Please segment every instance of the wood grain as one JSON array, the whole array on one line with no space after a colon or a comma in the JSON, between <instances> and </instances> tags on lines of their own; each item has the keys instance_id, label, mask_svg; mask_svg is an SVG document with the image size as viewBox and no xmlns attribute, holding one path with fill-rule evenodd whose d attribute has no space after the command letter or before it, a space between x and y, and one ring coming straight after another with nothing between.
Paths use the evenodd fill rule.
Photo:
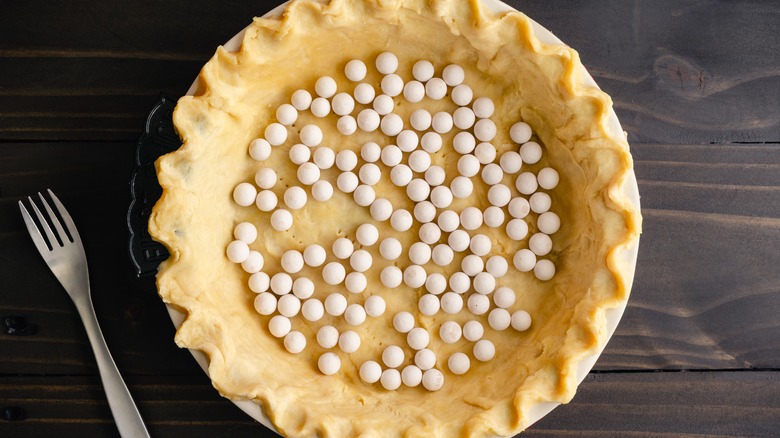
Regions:
<instances>
[{"instance_id":1,"label":"wood grain","mask_svg":"<svg viewBox=\"0 0 780 438\"><path fill-rule=\"evenodd\" d=\"M188 2L121 1L97 5L86 0L78 0L57 6L47 2L9 3L0 17L0 28L4 29L0 44L0 129L0 140L43 139L61 140L136 140L144 119L160 92L176 97L182 95L217 47L251 22L252 16L264 14L273 5L248 2L208 2L195 5ZM73 22L87 22L86 26L74 26Z\"/></svg>"},{"instance_id":2,"label":"wood grain","mask_svg":"<svg viewBox=\"0 0 780 438\"><path fill-rule=\"evenodd\" d=\"M599 362L596 369L703 369L778 368L780 364L780 323L776 316L780 306L780 235L780 202L776 202L780 189L776 172L769 171L780 164L780 149L773 145L658 145L634 144L632 148L642 201L644 223L636 276L631 299L622 322Z\"/></svg>"},{"instance_id":3,"label":"wood grain","mask_svg":"<svg viewBox=\"0 0 780 438\"><path fill-rule=\"evenodd\" d=\"M775 437L780 417L780 375L770 372L690 372L686 373L649 373L593 374L586 378L572 402L555 410L524 433L522 437L574 436L583 437L661 437L694 436L705 437L748 436ZM17 406L25 409L27 420L15 422L0 422L0 436L44 437L53 433L61 437L116 436L116 430L98 380L93 377L32 377L16 378L0 377L3 392L0 396L0 406ZM237 437L261 436L267 429L254 422L228 401L221 398L203 377L130 377L128 384L148 425L151 434L158 437L175 436L210 437L215 435Z\"/></svg>"},{"instance_id":4,"label":"wood grain","mask_svg":"<svg viewBox=\"0 0 780 438\"><path fill-rule=\"evenodd\" d=\"M761 227L756 219L721 215L644 209L645 222L634 286L628 308L613 338L599 361L598 369L699 369L780 368L780 325L777 315L780 304L780 274L776 268L780 263L780 219Z\"/></svg>"},{"instance_id":5,"label":"wood grain","mask_svg":"<svg viewBox=\"0 0 780 438\"><path fill-rule=\"evenodd\" d=\"M52 187L58 194L78 225L90 265L93 300L103 331L121 371L142 374L198 374L202 373L186 351L179 350L172 342L174 329L161 302L157 297L152 278L139 280L134 277L128 261L125 215L129 204L128 180L132 162L133 143L20 143L0 146L0 221L3 225L0 235L0 280L1 285L0 316L21 315L39 327L36 336L17 337L0 334L0 374L95 374L96 368L83 328L72 304L29 240L17 206L18 198ZM149 361L149 356L172 358L164 361Z\"/></svg>"},{"instance_id":6,"label":"wood grain","mask_svg":"<svg viewBox=\"0 0 780 438\"><path fill-rule=\"evenodd\" d=\"M664 0L660 1L635 0L598 2L565 2L565 7L550 7L548 1L517 2L523 11L550 29L565 42L578 50L584 63L601 87L611 95L622 124L631 141L689 143L763 142L780 140L780 123L775 115L780 107L780 56L775 49L780 41L776 28L780 5L774 2L756 1L713 2Z\"/></svg>"},{"instance_id":7,"label":"wood grain","mask_svg":"<svg viewBox=\"0 0 780 438\"><path fill-rule=\"evenodd\" d=\"M109 437L118 436L100 381L95 377L42 377L0 378L0 384L5 389L0 397L0 406L15 406L24 409L27 419L15 422L0 421L0 436L44 437L50 434L66 437ZM261 434L264 429L227 400L220 397L203 374L191 377L162 377L148 378L126 377L127 384L146 423L151 435L157 437L190 435L206 437L215 436L247 436Z\"/></svg>"},{"instance_id":8,"label":"wood grain","mask_svg":"<svg viewBox=\"0 0 780 438\"><path fill-rule=\"evenodd\" d=\"M609 437L750 436L775 437L780 423L780 376L775 372L741 372L731 373L713 372L703 373L687 372L683 373L638 373L590 375L583 383L571 404L555 410L530 429L523 437L568 436Z\"/></svg>"}]
</instances>

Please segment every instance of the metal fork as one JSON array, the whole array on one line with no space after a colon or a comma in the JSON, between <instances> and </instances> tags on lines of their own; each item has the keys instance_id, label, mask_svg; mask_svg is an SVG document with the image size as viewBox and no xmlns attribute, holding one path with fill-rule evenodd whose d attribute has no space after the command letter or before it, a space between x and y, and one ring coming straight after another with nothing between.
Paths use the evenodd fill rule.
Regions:
<instances>
[{"instance_id":1,"label":"metal fork","mask_svg":"<svg viewBox=\"0 0 780 438\"><path fill-rule=\"evenodd\" d=\"M82 242L71 216L51 190L47 191L64 223L64 228L45 199L39 192L38 194L49 221L41 212L30 196L28 200L41 226L37 226L22 201L19 201L19 207L32 240L46 263L69 295L76 307L85 328L94 353L108 402L118 429L122 437L150 437L138 410L115 364L107 347L96 317L91 299L87 262ZM50 228L49 222L53 225L55 232ZM45 241L40 228L45 232Z\"/></svg>"}]
</instances>

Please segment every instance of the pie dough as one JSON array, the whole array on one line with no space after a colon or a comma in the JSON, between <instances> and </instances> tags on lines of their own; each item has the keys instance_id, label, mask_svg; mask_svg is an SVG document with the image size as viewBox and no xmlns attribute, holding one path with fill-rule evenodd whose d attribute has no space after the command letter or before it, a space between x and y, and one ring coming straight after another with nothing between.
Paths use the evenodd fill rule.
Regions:
<instances>
[{"instance_id":1,"label":"pie dough","mask_svg":"<svg viewBox=\"0 0 780 438\"><path fill-rule=\"evenodd\" d=\"M612 102L604 92L585 84L577 52L565 46L541 44L532 31L530 21L520 12L496 14L486 10L477 0L333 0L329 3L294 0L281 17L257 19L247 28L240 51L233 54L220 47L201 72L197 92L180 100L173 117L184 146L156 162L163 193L150 218L149 229L154 238L164 243L172 256L160 266L157 281L161 299L188 315L175 336L178 346L202 351L209 357L209 376L222 395L234 400L251 399L260 404L278 431L287 436L511 436L528 426L530 407L545 401L567 403L575 393L579 360L599 350L606 338L605 310L623 305L628 298L631 268L620 255L639 238L641 215L624 194L623 185L633 168L627 141L610 135L606 125ZM338 190L328 203L310 199L303 209L294 211L293 229L277 233L268 224L268 213L234 204L230 193L238 183L250 180L261 164L248 159L247 145L275 120L275 109L299 88L312 90L318 76L334 76L340 90L353 90L342 72L347 61L358 58L370 66L367 80L377 86L380 77L372 65L378 53L393 51L400 60L398 71L408 81L414 61L427 58L439 71L452 62L462 66L475 95L495 100L498 133L493 143L500 153L516 146L509 139L509 127L519 119L529 124L545 151L541 162L531 166L533 172L550 165L561 174L560 185L550 192L554 211L561 217L561 229L553 235L552 259L558 271L549 282L511 268L511 254L528 243L509 241L501 228L483 230L510 261L510 272L498 282L519 292L512 308L527 310L534 319L530 330L491 332L497 355L491 362L472 361L471 371L459 377L446 370L446 357L464 349L462 344L443 344L436 334L443 320L464 322L475 317L469 314L422 316L415 306L421 292L404 286L388 291L379 280L379 269L368 270L368 289L356 303L375 293L387 300L387 313L356 328L363 345L355 354L336 353L342 358L341 370L331 377L317 370L317 357L324 351L313 341L317 328L328 323L345 328L344 321L329 317L312 324L298 317L293 326L309 339L306 349L298 355L287 353L281 341L267 333L268 318L253 309L254 294L247 287L248 275L224 256L235 224L246 221L258 224L259 237L252 246L266 255L265 272L280 272L279 259L284 251L317 242L328 248L337 237L354 237L354 231L361 223L375 223L383 236L396 236L408 249L420 224L405 233L393 232L388 223L372 221L369 211ZM446 380L443 389L432 393L420 387L391 391L361 382L357 372L363 361L374 360L389 343L404 346L408 364L411 350L392 326L392 315L407 309L432 333L431 344ZM334 149L357 149L367 141L393 142L379 132L340 137L332 114L324 120L302 113L290 136L307 123L319 124ZM271 166L292 184L296 174L286 152L292 142L288 140L261 166ZM411 211L411 201L383 175L376 192ZM455 174L458 154L434 154L434 162ZM452 208L459 211L470 203L482 209L489 205L483 192L481 199L456 199ZM321 300L331 289L311 267L310 272ZM406 121L415 105L402 104L394 110ZM452 111L456 106L442 99L427 108ZM385 265L375 246L371 249L376 264ZM428 263L428 273L451 271ZM486 314L479 318L487 329Z\"/></svg>"}]
</instances>

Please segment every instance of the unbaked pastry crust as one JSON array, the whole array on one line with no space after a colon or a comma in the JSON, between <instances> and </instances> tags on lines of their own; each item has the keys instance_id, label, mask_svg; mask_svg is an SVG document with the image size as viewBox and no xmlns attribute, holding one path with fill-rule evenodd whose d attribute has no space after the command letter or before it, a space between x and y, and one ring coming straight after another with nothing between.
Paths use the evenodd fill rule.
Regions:
<instances>
[{"instance_id":1,"label":"unbaked pastry crust","mask_svg":"<svg viewBox=\"0 0 780 438\"><path fill-rule=\"evenodd\" d=\"M240 51L232 54L221 48L202 69L197 95L180 99L173 118L184 144L181 149L158 160L156 169L164 191L150 218L149 231L170 250L171 257L161 266L157 279L160 297L188 314L175 339L179 346L203 351L209 358L209 376L221 394L232 399L252 399L260 404L280 433L290 436L511 436L527 427L529 407L542 401L569 402L576 390L577 363L605 343L605 310L626 302L630 286L621 252L639 238L641 215L623 193L623 185L633 166L627 141L610 135L606 125L612 100L597 88L584 85L578 53L566 46L541 44L533 34L529 20L519 12L496 14L485 10L477 0L334 0L327 4L306 0L292 2L281 18L257 18L247 30ZM356 369L364 360L377 359L375 350L364 345L386 342L406 346L389 322L398 310L414 310L419 292L401 288L388 292L374 275L369 275L369 294L380 294L389 302L386 315L359 327L364 347L352 355L342 354L342 372L326 377L316 369L316 357L322 350L312 341L316 328L329 321L293 325L309 337L309 346L301 355L291 355L266 331L267 319L254 312L246 275L223 255L235 223L247 220L266 225L268 214L234 205L230 194L237 183L249 180L260 165L247 158L247 146L274 118L274 110L298 87L311 88L319 75L333 75L343 88L343 65L350 59L372 60L386 49L398 55L405 78L417 59L430 59L438 69L453 61L465 67L467 80L478 95L490 96L496 102L499 152L509 149L508 127L519 118L529 123L545 148L544 160L535 169L549 163L561 173L561 185L550 194L563 226L553 237L557 275L549 282L538 282L531 273L513 273L501 280L521 292L514 307L526 309L535 319L530 331L519 333L509 330L491 335L499 353L491 363L473 363L470 373L455 377L442 367L443 358L462 347L434 343L446 380L443 390L431 393L419 387L390 391L360 382ZM258 227L267 265L288 248L348 236L358 224L371 220L367 210L338 194L328 203L309 202L305 208L294 213L295 225L289 234ZM378 134L358 133L334 148L354 148ZM437 328L444 318L440 315L418 318L424 327ZM277 151L265 165L289 166ZM339 135L321 124L327 139ZM518 248L505 241L508 258ZM390 197L390 184L376 188ZM404 195L398 192L393 205L402 204ZM399 235L406 249L412 240ZM451 172L455 160L446 161ZM458 211L465 201L453 204Z\"/></svg>"}]
</instances>

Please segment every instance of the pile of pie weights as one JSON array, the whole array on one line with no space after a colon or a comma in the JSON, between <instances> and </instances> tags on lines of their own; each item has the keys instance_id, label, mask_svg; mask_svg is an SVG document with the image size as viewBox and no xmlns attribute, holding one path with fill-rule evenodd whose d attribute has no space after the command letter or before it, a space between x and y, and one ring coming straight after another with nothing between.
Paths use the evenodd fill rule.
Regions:
<instances>
[{"instance_id":1,"label":"pile of pie weights","mask_svg":"<svg viewBox=\"0 0 780 438\"><path fill-rule=\"evenodd\" d=\"M389 289L405 286L425 292L418 300L418 312L431 317L440 311L452 315L465 311L487 320L490 330L528 330L532 320L524 310L508 313L517 296L511 288L497 284L511 266L504 256L490 255L493 243L487 235L474 232L481 227L502 228L510 241L527 241L528 248L516 251L510 264L544 282L554 277L555 265L544 257L552 251L551 235L561 227L559 217L550 211L551 198L546 191L556 188L560 176L549 166L536 173L522 170L524 164L536 164L542 156L542 146L531 140L532 130L525 122L513 123L508 134L518 148L498 155L493 143L497 128L491 117L495 109L492 99L474 96L461 66L450 64L435 78L433 65L424 59L415 63L411 72L414 79L407 82L397 73L399 59L388 51L376 57L375 67L382 76L380 91L365 81L367 65L355 59L345 65L345 77L356 85L350 93L338 90L335 79L325 76L315 81L314 94L300 88L291 95L291 102L278 106L275 122L265 128L264 135L249 144L249 155L258 162L266 161L277 147L285 143L299 112L308 111L318 119L333 113L339 117L336 127L341 135L378 131L395 140L395 144L364 143L358 154L347 149L337 152L322 143L339 144L339 139L324 139L322 130L314 123L300 128L298 142L289 148L289 160L297 166L298 185L287 187L280 201L272 190L280 179L270 166L258 169L254 183L243 182L234 187L233 198L238 205L270 212L270 227L282 233L294 227L291 211L304 208L307 202L328 202L336 190L351 195L358 206L368 209L376 223L388 221L394 230L403 233L419 222L419 239L407 249L411 264L403 269L391 264L380 271L381 282ZM267 329L294 355L306 349L307 339L300 331L292 330L291 319L300 314L308 321L317 322L326 314L343 318L350 327L383 315L387 305L380 295L371 295L360 304L349 304L344 293L332 292L322 301L313 297L316 283L304 276L296 276L305 266L320 268L323 281L334 288L342 285L350 294L362 294L368 286L365 273L373 266L372 255L365 249L376 245L383 260L398 260L404 249L398 238L381 236L375 224L361 224L355 231L356 242L342 237L329 244L331 253L338 261L326 262L328 249L317 243L284 252L280 261L283 272L263 273L264 256L250 247L259 234L254 224L242 221L234 229L235 240L227 246L227 257L250 274L249 289L258 294L254 302L258 314L271 316ZM377 361L365 361L359 368L360 379L369 384L378 382L388 390L421 385L429 391L439 390L445 381L436 353L428 348L432 334L417 324L413 314L402 310L391 319L394 329L405 336L414 358L407 358L399 345L386 346ZM472 356L483 363L496 357L495 344L484 338L485 328L477 318L462 325L454 321L444 321L436 334L445 344L454 344L463 337L472 344ZM353 329L341 332L330 324L318 329L315 341L325 350L338 348L346 354L359 350L361 337ZM401 98L412 104L428 99L432 100L450 99L459 107L453 112L432 113L417 108L406 121L392 111ZM412 211L395 207L373 189L384 174L416 204ZM486 186L490 206L483 211L471 205L457 212L448 208L455 199L469 198L475 190L472 178L480 178ZM458 173L448 184L444 168L432 164L431 156L448 147L459 153ZM339 372L342 363L338 354L328 350L319 357L318 368L325 376ZM458 351L445 360L451 374L462 375L472 366L469 355ZM465 252L460 269L449 276L426 272L425 264L451 265L455 252ZM529 228L524 218L535 212L537 232L528 237ZM458 129L450 144L444 144L441 134ZM322 173L336 167L335 187ZM519 195L514 195L505 181L513 182Z\"/></svg>"}]
</instances>

